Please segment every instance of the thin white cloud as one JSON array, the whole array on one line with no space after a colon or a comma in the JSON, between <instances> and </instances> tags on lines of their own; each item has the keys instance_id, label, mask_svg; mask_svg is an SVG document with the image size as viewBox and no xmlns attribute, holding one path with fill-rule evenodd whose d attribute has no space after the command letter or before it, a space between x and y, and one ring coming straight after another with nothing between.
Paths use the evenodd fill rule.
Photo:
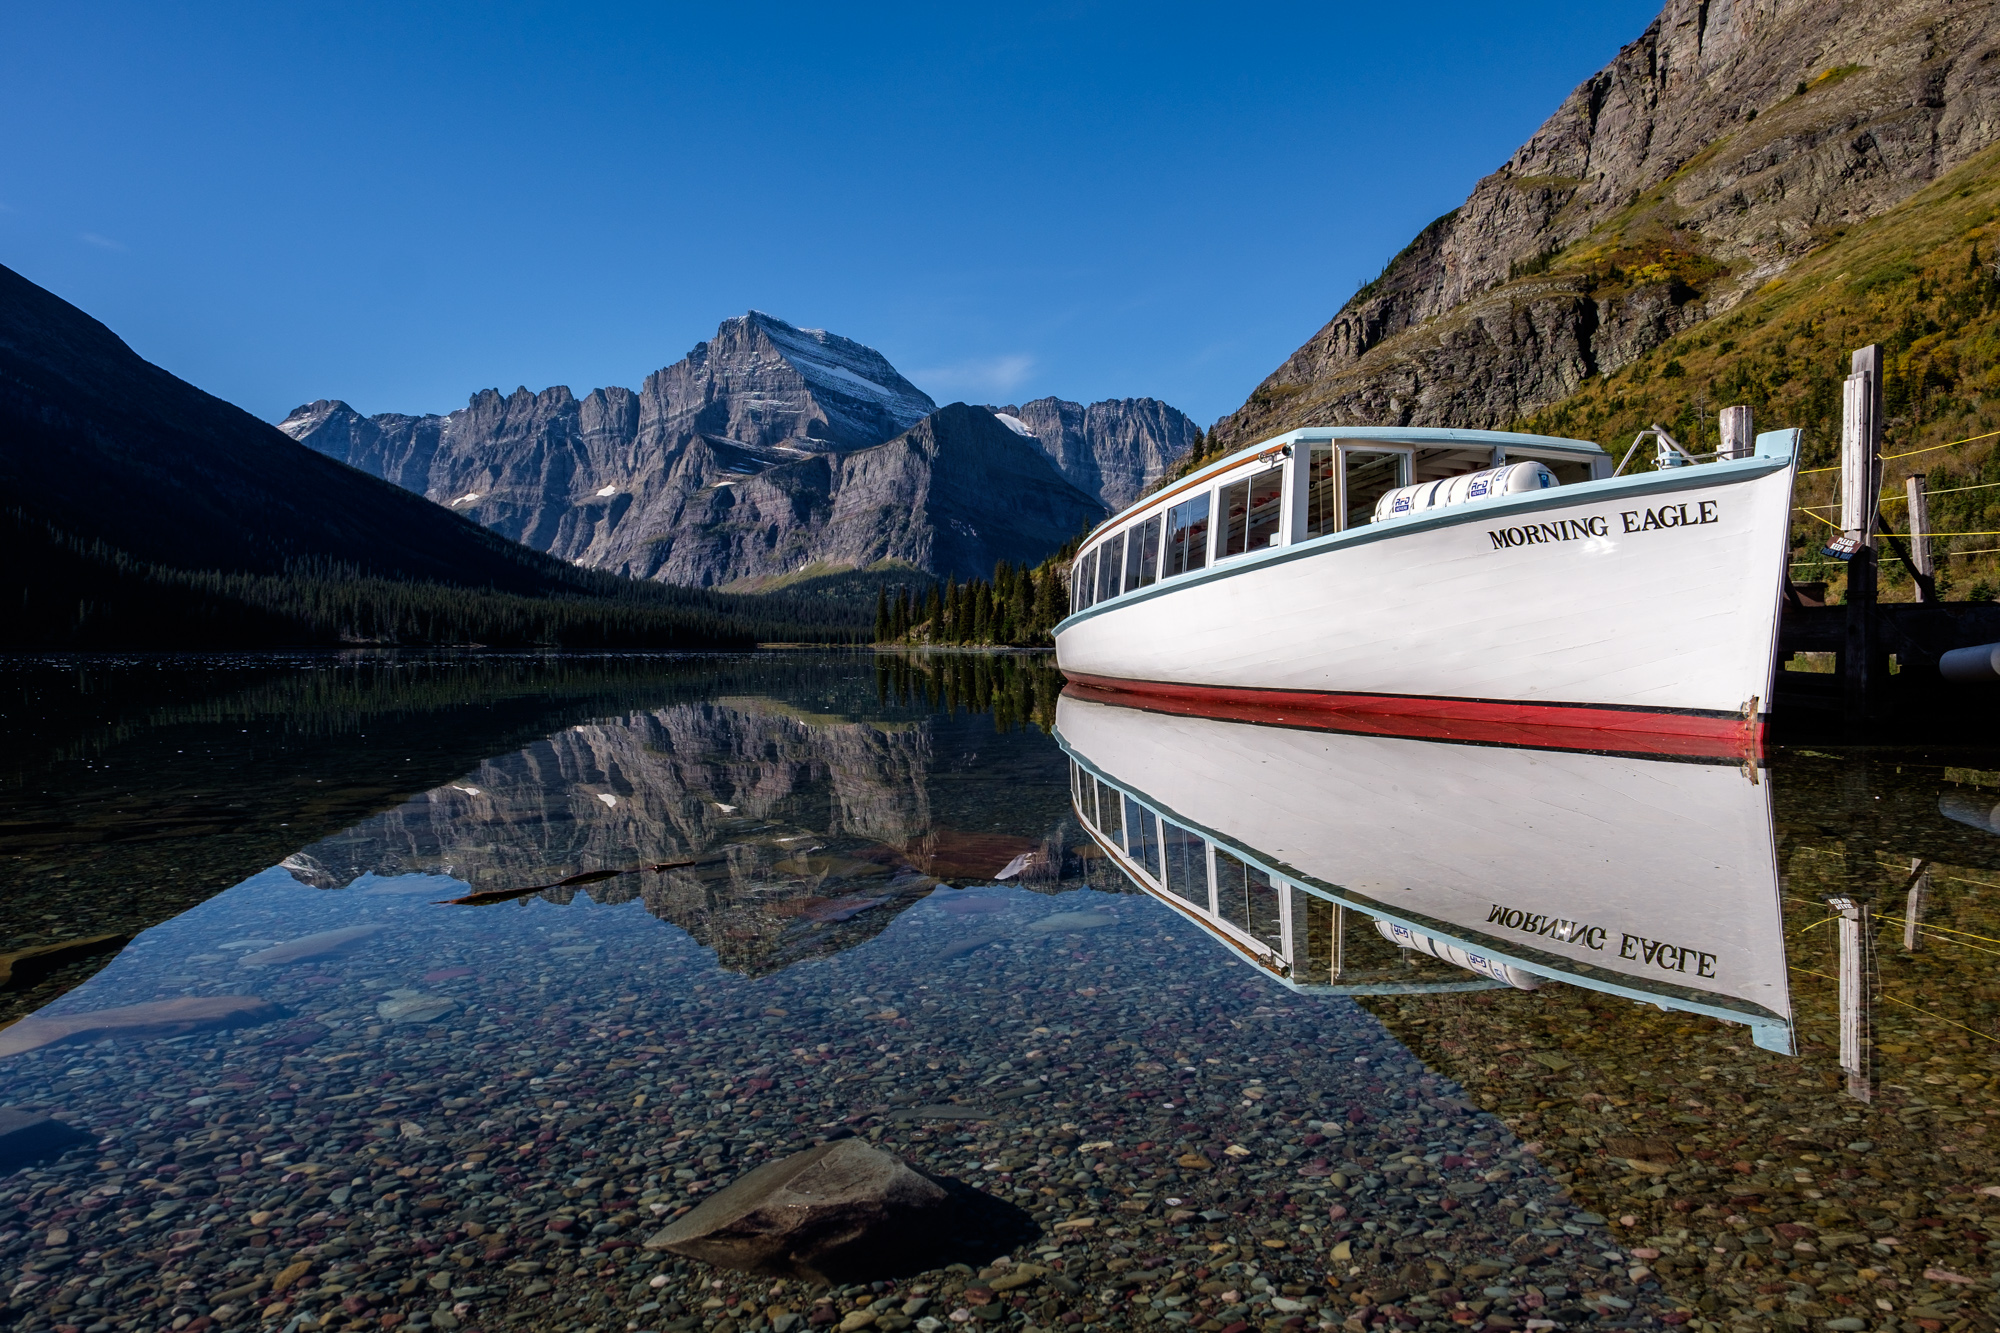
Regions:
<instances>
[{"instance_id":1,"label":"thin white cloud","mask_svg":"<svg viewBox=\"0 0 2000 1333\"><path fill-rule=\"evenodd\" d=\"M994 357L974 359L914 372L910 377L940 402L963 397L1003 397L1026 381L1035 364L1033 357L1025 354L1006 354Z\"/></svg>"},{"instance_id":2,"label":"thin white cloud","mask_svg":"<svg viewBox=\"0 0 2000 1333\"><path fill-rule=\"evenodd\" d=\"M117 252L126 252L128 247L120 242L93 232L79 233L78 239L84 243L96 247Z\"/></svg>"}]
</instances>

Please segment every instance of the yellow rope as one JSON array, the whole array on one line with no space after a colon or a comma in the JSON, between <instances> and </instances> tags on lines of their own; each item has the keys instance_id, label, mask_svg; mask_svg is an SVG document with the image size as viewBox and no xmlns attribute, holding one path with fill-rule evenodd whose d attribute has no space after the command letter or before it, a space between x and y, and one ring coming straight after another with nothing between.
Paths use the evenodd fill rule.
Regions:
<instances>
[{"instance_id":1,"label":"yellow rope","mask_svg":"<svg viewBox=\"0 0 2000 1333\"><path fill-rule=\"evenodd\" d=\"M1917 450L1884 456L1879 460L1884 462L1953 447L2000 435L2000 430L1984 434ZM1803 470L1798 475L1836 471L1840 470L1840 464L1827 467Z\"/></svg>"},{"instance_id":2,"label":"yellow rope","mask_svg":"<svg viewBox=\"0 0 2000 1333\"><path fill-rule=\"evenodd\" d=\"M1801 935L1826 924L1843 919L1840 915L1831 915L1801 928L1792 934Z\"/></svg>"},{"instance_id":3,"label":"yellow rope","mask_svg":"<svg viewBox=\"0 0 2000 1333\"><path fill-rule=\"evenodd\" d=\"M1883 456L1883 462L1935 451L1998 436L2000 436L2000 431L1993 431L1980 435L1917 450Z\"/></svg>"},{"instance_id":4,"label":"yellow rope","mask_svg":"<svg viewBox=\"0 0 2000 1333\"><path fill-rule=\"evenodd\" d=\"M2000 1044L2000 1038L1971 1027L1884 993L1878 992L1875 998L1910 1009L1918 1014L1962 1029L1980 1036L1985 1039ZM1839 979L1817 971L1801 967L1796 970L1808 975L1818 977L1838 983Z\"/></svg>"},{"instance_id":5,"label":"yellow rope","mask_svg":"<svg viewBox=\"0 0 2000 1333\"><path fill-rule=\"evenodd\" d=\"M1925 492L1929 496L1940 495L1980 489L1988 489L2000 486L2000 482L1952 488ZM1907 502L1907 494L1886 493L1878 497L1878 504L1901 501ZM1840 506L1830 503L1821 505L1807 506L1796 506L1802 510L1830 509Z\"/></svg>"},{"instance_id":6,"label":"yellow rope","mask_svg":"<svg viewBox=\"0 0 2000 1333\"><path fill-rule=\"evenodd\" d=\"M1976 536L2000 536L2000 530L1990 531L1962 532L1934 532L1926 535L1926 540ZM1840 531L1846 531L1840 525L1813 512L1813 508L1830 508L1835 506L1828 505L1811 507L1795 506L1796 510ZM1901 539L1909 539L1910 534L1882 531L1875 534L1879 536L1892 536Z\"/></svg>"},{"instance_id":7,"label":"yellow rope","mask_svg":"<svg viewBox=\"0 0 2000 1333\"><path fill-rule=\"evenodd\" d=\"M1993 884L1988 882L1972 880L1957 876L1943 876L1943 878L1949 879L1955 882L1962 882L1984 887L2000 888L2000 885Z\"/></svg>"},{"instance_id":8,"label":"yellow rope","mask_svg":"<svg viewBox=\"0 0 2000 1333\"><path fill-rule=\"evenodd\" d=\"M1931 926L1927 923L1919 923L1919 931L1943 943L1950 943L1989 954L2000 954L2000 950L1985 949L1958 939L1947 938L1947 935L1965 935L1971 939L1985 940L1986 942L2000 944L2000 940L1993 940L1967 932L1954 931L1949 928ZM1876 920L1899 924L1904 923L1904 918L1877 912L1874 916ZM1948 934L1938 934L1941 930Z\"/></svg>"},{"instance_id":9,"label":"yellow rope","mask_svg":"<svg viewBox=\"0 0 2000 1333\"><path fill-rule=\"evenodd\" d=\"M1978 548L1971 550L1946 552L1945 554L1949 556L1961 556L1974 554L1991 553L2000 552L2000 547L1993 548Z\"/></svg>"},{"instance_id":10,"label":"yellow rope","mask_svg":"<svg viewBox=\"0 0 2000 1333\"><path fill-rule=\"evenodd\" d=\"M1929 491L1925 493L1931 496L1947 494L1980 489L1988 489L2000 486L2000 482L1995 482ZM1882 496L1880 502L1890 502L1900 500L1907 501L1907 494L1890 493Z\"/></svg>"},{"instance_id":11,"label":"yellow rope","mask_svg":"<svg viewBox=\"0 0 2000 1333\"><path fill-rule=\"evenodd\" d=\"M1956 935L1960 935L1987 943L2000 945L2000 940L1953 928L1933 925L1929 923L1921 923L1921 929L1928 931L1936 931ZM1901 918L1879 913L1886 920L1900 920Z\"/></svg>"}]
</instances>

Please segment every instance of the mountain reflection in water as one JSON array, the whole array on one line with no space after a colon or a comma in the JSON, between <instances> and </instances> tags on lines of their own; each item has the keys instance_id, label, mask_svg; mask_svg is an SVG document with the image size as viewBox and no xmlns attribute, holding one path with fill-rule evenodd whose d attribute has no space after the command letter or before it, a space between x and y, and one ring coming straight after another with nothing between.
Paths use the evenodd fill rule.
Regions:
<instances>
[{"instance_id":1,"label":"mountain reflection in water","mask_svg":"<svg viewBox=\"0 0 2000 1333\"><path fill-rule=\"evenodd\" d=\"M570 727L296 853L282 864L299 881L336 891L363 877L444 876L491 901L532 893L562 904L580 893L605 905L639 901L647 912L682 928L726 967L754 975L856 946L946 880L994 880L1004 872L1028 886L1052 885L1064 858L1059 810L1033 810L1023 827L1051 829L1046 837L946 829L934 820L929 791L937 744L933 720L863 721L810 713L779 699L724 697Z\"/></svg>"},{"instance_id":2,"label":"mountain reflection in water","mask_svg":"<svg viewBox=\"0 0 2000 1333\"><path fill-rule=\"evenodd\" d=\"M1047 667L1017 657L811 654L756 659L299 663L192 674L90 663L23 676L0 839L16 878L9 950L115 927L138 937L106 970L0 1036L0 1100L86 1127L91 1148L0 1179L0 1276L24 1327L194 1321L306 1333L361 1317L421 1330L525 1323L763 1333L813 1300L645 1252L649 1231L748 1169L831 1134L854 1133L1027 1209L1043 1235L1012 1258L1058 1275L997 1300L1007 1327L1515 1325L1959 1326L1992 1302L2000 923L2000 757L1777 751L1765 765L1362 735L1144 712L1060 687ZM940 1321L999 1273L928 1275ZM297 1264L317 1286L274 1287Z\"/></svg>"}]
</instances>

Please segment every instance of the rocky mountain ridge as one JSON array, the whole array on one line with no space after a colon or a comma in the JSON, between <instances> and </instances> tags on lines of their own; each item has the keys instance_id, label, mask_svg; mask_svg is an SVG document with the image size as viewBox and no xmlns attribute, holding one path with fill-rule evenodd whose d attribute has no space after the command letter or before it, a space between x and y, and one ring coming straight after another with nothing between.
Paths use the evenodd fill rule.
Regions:
<instances>
[{"instance_id":1,"label":"rocky mountain ridge","mask_svg":"<svg viewBox=\"0 0 2000 1333\"><path fill-rule=\"evenodd\" d=\"M684 359L649 376L639 391L602 387L579 399L567 388L476 393L465 408L446 415L360 414L343 402L325 399L296 409L279 427L301 443L426 497L519 542L582 565L693 586L757 585L807 569L825 573L892 565L939 577L990 574L994 560L1036 561L1102 515L1101 497L1127 503L1200 434L1186 416L1151 398L1082 405L1046 398L996 418L993 410L942 411L876 351L849 339L753 313L729 320Z\"/></svg>"},{"instance_id":2,"label":"rocky mountain ridge","mask_svg":"<svg viewBox=\"0 0 2000 1333\"><path fill-rule=\"evenodd\" d=\"M1496 428L1513 424L1784 279L1794 264L1857 224L1881 215L2000 139L2000 10L1939 0L1902 0L1864 10L1820 0L1671 0L1644 33L1572 93L1530 140L1453 212L1431 224L1214 430L1215 442L1234 448L1299 425L1356 422Z\"/></svg>"},{"instance_id":3,"label":"rocky mountain ridge","mask_svg":"<svg viewBox=\"0 0 2000 1333\"><path fill-rule=\"evenodd\" d=\"M1147 398L1106 400L1087 405L1047 396L1018 406L988 407L1006 423L1036 439L1065 478L1115 511L1133 502L1197 445L1203 431L1192 419L1159 399Z\"/></svg>"}]
</instances>

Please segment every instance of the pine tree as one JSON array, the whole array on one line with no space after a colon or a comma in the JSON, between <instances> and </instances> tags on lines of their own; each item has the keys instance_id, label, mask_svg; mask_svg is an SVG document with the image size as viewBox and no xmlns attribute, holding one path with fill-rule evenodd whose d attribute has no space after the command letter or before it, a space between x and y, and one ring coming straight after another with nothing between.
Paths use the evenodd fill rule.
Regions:
<instances>
[{"instance_id":1,"label":"pine tree","mask_svg":"<svg viewBox=\"0 0 2000 1333\"><path fill-rule=\"evenodd\" d=\"M942 620L942 603L937 585L933 582L926 597L924 615L930 626L929 636L932 642L942 642L940 635Z\"/></svg>"},{"instance_id":2,"label":"pine tree","mask_svg":"<svg viewBox=\"0 0 2000 1333\"><path fill-rule=\"evenodd\" d=\"M1026 632L1031 619L1033 603L1033 579L1031 570L1025 567L1015 573L1011 581L1008 619L1010 627L1009 642L1018 643L1025 642L1029 637Z\"/></svg>"},{"instance_id":3,"label":"pine tree","mask_svg":"<svg viewBox=\"0 0 2000 1333\"><path fill-rule=\"evenodd\" d=\"M886 588L879 587L875 613L874 640L878 644L888 641L891 637L891 623Z\"/></svg>"}]
</instances>

